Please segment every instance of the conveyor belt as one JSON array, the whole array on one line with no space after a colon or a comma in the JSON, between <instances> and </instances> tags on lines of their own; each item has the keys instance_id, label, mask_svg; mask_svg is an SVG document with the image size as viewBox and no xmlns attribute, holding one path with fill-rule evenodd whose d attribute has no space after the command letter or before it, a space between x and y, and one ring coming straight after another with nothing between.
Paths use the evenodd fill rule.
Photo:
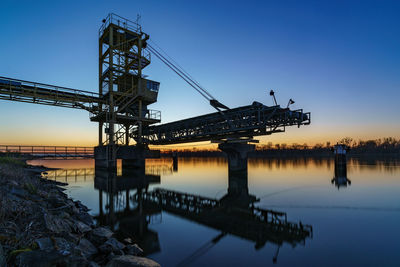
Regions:
<instances>
[{"instance_id":1,"label":"conveyor belt","mask_svg":"<svg viewBox=\"0 0 400 267\"><path fill-rule=\"evenodd\" d=\"M99 94L91 92L45 84L3 77L0 77L0 99L23 102L57 106L89 110L99 103L104 102L99 96Z\"/></svg>"},{"instance_id":2,"label":"conveyor belt","mask_svg":"<svg viewBox=\"0 0 400 267\"><path fill-rule=\"evenodd\" d=\"M287 126L297 126L310 124L310 112L305 113L301 110L292 110L278 106L266 106L255 101L253 104L223 111L223 113L217 112L187 119L159 125L151 126L143 129L143 139L147 144L159 145L214 140L218 140L232 138L255 137L253 136L267 135L278 132L283 132ZM137 139L137 131L132 131L131 136Z\"/></svg>"}]
</instances>

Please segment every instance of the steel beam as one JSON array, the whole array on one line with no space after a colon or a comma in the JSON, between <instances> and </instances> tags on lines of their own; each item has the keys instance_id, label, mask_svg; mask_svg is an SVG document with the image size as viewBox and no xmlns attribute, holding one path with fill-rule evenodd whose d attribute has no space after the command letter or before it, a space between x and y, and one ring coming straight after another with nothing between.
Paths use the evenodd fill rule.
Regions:
<instances>
[{"instance_id":1,"label":"steel beam","mask_svg":"<svg viewBox=\"0 0 400 267\"><path fill-rule=\"evenodd\" d=\"M97 105L104 102L102 98L100 98L98 93L74 89L52 85L27 81L4 77L0 77L0 99L7 100L55 106L87 110L90 111L94 111L97 109Z\"/></svg>"},{"instance_id":2,"label":"steel beam","mask_svg":"<svg viewBox=\"0 0 400 267\"><path fill-rule=\"evenodd\" d=\"M221 140L233 138L250 138L255 136L268 135L279 132L284 132L286 126L298 126L310 124L310 113L299 110L292 110L278 106L266 106L255 101L252 105L240 107L224 111L222 114L218 112L213 113L160 125L150 126L143 129L143 141L148 144L157 145L162 145L202 141L217 140ZM138 130L132 132L132 137L137 139L139 134Z\"/></svg>"}]
</instances>

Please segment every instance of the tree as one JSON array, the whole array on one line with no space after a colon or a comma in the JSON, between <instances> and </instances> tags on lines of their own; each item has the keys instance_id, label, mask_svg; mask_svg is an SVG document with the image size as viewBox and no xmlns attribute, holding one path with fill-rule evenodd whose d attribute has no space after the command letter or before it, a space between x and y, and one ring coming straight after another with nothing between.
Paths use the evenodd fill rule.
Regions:
<instances>
[{"instance_id":1,"label":"tree","mask_svg":"<svg viewBox=\"0 0 400 267\"><path fill-rule=\"evenodd\" d=\"M354 141L353 138L349 137L346 137L342 138L340 141L339 139L339 144L343 144L349 147L352 147Z\"/></svg>"}]
</instances>

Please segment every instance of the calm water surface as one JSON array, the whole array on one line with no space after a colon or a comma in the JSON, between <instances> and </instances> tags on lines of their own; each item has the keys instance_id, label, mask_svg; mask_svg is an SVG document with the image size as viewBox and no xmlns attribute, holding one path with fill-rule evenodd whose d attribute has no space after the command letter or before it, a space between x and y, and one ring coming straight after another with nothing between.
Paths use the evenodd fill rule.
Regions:
<instances>
[{"instance_id":1,"label":"calm water surface","mask_svg":"<svg viewBox=\"0 0 400 267\"><path fill-rule=\"evenodd\" d=\"M91 209L91 214L103 223L109 222L117 233L125 237L131 236L144 248L147 256L159 262L164 266L266 266L275 264L281 266L400 266L400 165L398 161L386 162L347 160L347 179L338 175L340 186L335 181L334 161L330 160L303 159L291 160L250 159L248 167L248 193L259 199L254 205L262 208L285 212L289 221L312 225L314 234L302 242L288 243L283 241L269 242L260 245L251 240L208 227L187 217L160 210L140 207L136 198L137 184L124 181L113 198L104 190L100 193L101 184L95 183L94 160L35 160L30 163L61 169L56 171L49 171L47 178L69 183L66 192L73 198L81 201ZM167 189L214 199L222 199L227 193L229 184L227 164L226 160L221 158L180 158L177 171L173 169L172 159L146 160L146 171L149 191L158 188ZM110 205L114 206L114 219L109 220ZM238 186L236 181L231 181L231 187ZM239 187L246 187L239 182Z\"/></svg>"}]
</instances>

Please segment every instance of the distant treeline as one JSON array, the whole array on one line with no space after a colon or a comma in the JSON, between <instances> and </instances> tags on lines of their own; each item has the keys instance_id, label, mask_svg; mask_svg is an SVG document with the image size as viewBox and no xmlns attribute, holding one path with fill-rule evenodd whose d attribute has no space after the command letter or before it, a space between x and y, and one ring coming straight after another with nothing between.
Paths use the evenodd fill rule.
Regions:
<instances>
[{"instance_id":1,"label":"distant treeline","mask_svg":"<svg viewBox=\"0 0 400 267\"><path fill-rule=\"evenodd\" d=\"M263 157L286 156L290 157L301 156L319 156L328 157L332 155L332 151L331 150L334 144L327 142L324 144L321 143L311 146L305 143L301 145L296 143L288 145L286 144L272 144L271 142L267 144L256 144L256 150L249 154L250 157ZM391 154L396 156L400 156L400 139L398 139L391 137L381 139L369 140L362 140L356 141L352 138L346 137L337 142L339 144L345 144L350 148L348 153L351 155L374 154ZM171 156L175 154L181 157L219 157L224 155L220 150L204 150L198 149L194 150L190 149L176 149L172 150L162 151L161 153L166 156Z\"/></svg>"},{"instance_id":2,"label":"distant treeline","mask_svg":"<svg viewBox=\"0 0 400 267\"><path fill-rule=\"evenodd\" d=\"M346 137L338 141L337 144L343 144L349 147L349 153L355 154L362 153L400 153L400 140L393 137L383 138L384 139L365 140L361 140L357 141L350 137ZM302 145L296 144L287 145L285 144L278 144L272 145L272 143L265 145L258 145L257 148L258 151L289 151L287 152L303 151L309 153L319 153L330 152L332 147L335 145L330 142L326 142L325 144L320 143L313 146L309 146L306 143Z\"/></svg>"}]
</instances>

